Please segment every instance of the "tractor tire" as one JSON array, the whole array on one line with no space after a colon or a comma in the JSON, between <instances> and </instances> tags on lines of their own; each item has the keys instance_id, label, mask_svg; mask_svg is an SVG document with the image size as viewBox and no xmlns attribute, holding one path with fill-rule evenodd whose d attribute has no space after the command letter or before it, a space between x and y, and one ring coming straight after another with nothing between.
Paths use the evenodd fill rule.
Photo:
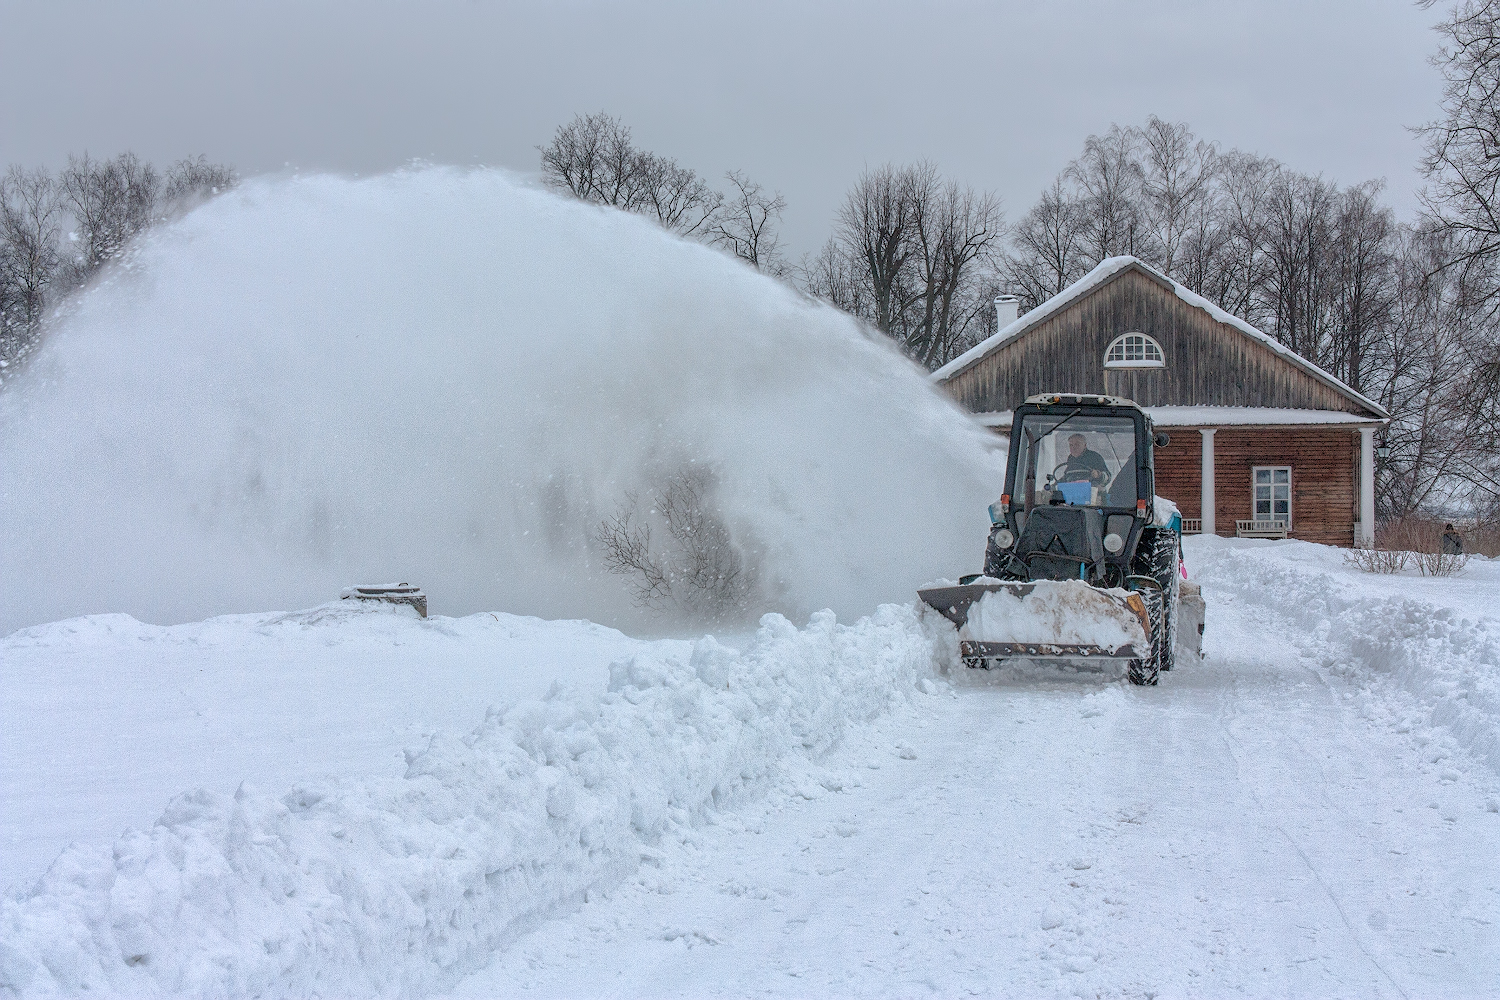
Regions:
<instances>
[{"instance_id":1,"label":"tractor tire","mask_svg":"<svg viewBox=\"0 0 1500 1000\"><path fill-rule=\"evenodd\" d=\"M1161 671L1170 671L1174 668L1177 645L1178 607L1180 595L1180 577L1174 568L1171 583L1165 594L1165 602L1162 635L1158 644L1158 664Z\"/></svg>"},{"instance_id":2,"label":"tractor tire","mask_svg":"<svg viewBox=\"0 0 1500 1000\"><path fill-rule=\"evenodd\" d=\"M1153 625L1151 638L1157 670L1170 671L1175 665L1176 639L1180 590L1180 562L1181 538L1176 532L1160 527L1148 527L1143 531L1133 569L1139 574L1153 578L1161 587L1154 605L1149 601L1150 619Z\"/></svg>"},{"instance_id":3,"label":"tractor tire","mask_svg":"<svg viewBox=\"0 0 1500 1000\"><path fill-rule=\"evenodd\" d=\"M1166 609L1166 595L1156 589L1144 589L1139 592L1145 603L1150 627L1147 637L1148 648L1142 657L1129 660L1127 664L1127 676L1131 684L1141 686L1156 686L1159 682L1159 672L1161 668L1163 647L1167 634Z\"/></svg>"},{"instance_id":4,"label":"tractor tire","mask_svg":"<svg viewBox=\"0 0 1500 1000\"><path fill-rule=\"evenodd\" d=\"M1156 686L1160 680L1155 660L1149 657L1145 659L1132 659L1127 662L1127 677L1131 684L1141 686Z\"/></svg>"}]
</instances>

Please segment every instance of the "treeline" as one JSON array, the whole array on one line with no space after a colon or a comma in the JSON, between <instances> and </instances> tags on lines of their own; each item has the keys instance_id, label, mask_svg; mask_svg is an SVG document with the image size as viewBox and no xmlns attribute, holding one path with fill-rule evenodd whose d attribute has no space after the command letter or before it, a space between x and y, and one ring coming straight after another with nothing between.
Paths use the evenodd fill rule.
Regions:
<instances>
[{"instance_id":1,"label":"treeline","mask_svg":"<svg viewBox=\"0 0 1500 1000\"><path fill-rule=\"evenodd\" d=\"M1187 125L1154 118L1086 138L1081 151L1013 224L1007 224L997 195L943 177L931 163L880 166L853 182L823 249L793 265L785 261L777 230L786 201L733 171L729 197L675 161L634 147L625 125L603 113L576 118L541 149L544 179L586 200L646 214L673 231L714 244L858 317L894 340L915 361L934 370L996 332L995 295L1018 295L1024 312L1056 294L1108 257L1127 254L1141 258L1231 313L1245 319L1391 412L1377 471L1377 514L1388 523L1422 512L1468 511L1489 522L1500 521L1500 147L1495 138L1500 112L1500 0L1462 0L1439 29L1446 40L1435 61L1447 80L1439 119L1421 128L1425 139L1423 210L1415 220L1398 221L1376 179L1345 186L1267 158L1201 139Z\"/></svg>"},{"instance_id":2,"label":"treeline","mask_svg":"<svg viewBox=\"0 0 1500 1000\"><path fill-rule=\"evenodd\" d=\"M199 157L182 160L163 171L127 152L109 160L70 155L67 167L58 173L12 165L0 180L0 365L11 366L37 342L47 311L68 293L85 283L101 266L124 253L131 240L148 227L235 184L234 170Z\"/></svg>"},{"instance_id":3,"label":"treeline","mask_svg":"<svg viewBox=\"0 0 1500 1000\"><path fill-rule=\"evenodd\" d=\"M1470 506L1500 514L1497 474L1497 327L1494 314L1495 265L1465 259L1458 234L1432 211L1404 224L1380 198L1382 183L1370 181L1345 187L1270 159L1198 140L1187 126L1151 118L1143 128L1114 128L1085 142L1084 149L1015 225L1000 261L999 282L1031 307L1078 279L1103 258L1126 253L1143 259L1231 313L1247 320L1388 410L1393 417L1381 443L1391 451L1379 464L1377 497L1382 520L1399 520L1420 510Z\"/></svg>"},{"instance_id":4,"label":"treeline","mask_svg":"<svg viewBox=\"0 0 1500 1000\"><path fill-rule=\"evenodd\" d=\"M762 271L781 277L787 274L777 229L786 203L779 193L767 191L739 171L728 171L729 195L712 188L704 178L670 158L635 147L629 126L603 112L578 117L560 128L549 145L540 148L543 181L584 201L646 215L670 231L716 245Z\"/></svg>"}]
</instances>

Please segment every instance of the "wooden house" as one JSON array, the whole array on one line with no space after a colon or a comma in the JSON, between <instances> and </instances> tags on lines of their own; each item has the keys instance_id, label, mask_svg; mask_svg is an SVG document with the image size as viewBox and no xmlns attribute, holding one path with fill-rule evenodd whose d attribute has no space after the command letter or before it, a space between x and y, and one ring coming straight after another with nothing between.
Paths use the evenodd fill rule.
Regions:
<instances>
[{"instance_id":1,"label":"wooden house","mask_svg":"<svg viewBox=\"0 0 1500 1000\"><path fill-rule=\"evenodd\" d=\"M1052 391L1111 395L1135 400L1172 439L1155 453L1157 493L1178 503L1188 530L1233 536L1292 537L1333 545L1369 544L1373 541L1375 432L1389 420L1383 408L1248 324L1131 256L1106 259L1084 278L1018 319L1013 297L997 300L1002 325L996 334L934 373L932 378L988 427L1008 436L1011 411L1029 395Z\"/></svg>"}]
</instances>

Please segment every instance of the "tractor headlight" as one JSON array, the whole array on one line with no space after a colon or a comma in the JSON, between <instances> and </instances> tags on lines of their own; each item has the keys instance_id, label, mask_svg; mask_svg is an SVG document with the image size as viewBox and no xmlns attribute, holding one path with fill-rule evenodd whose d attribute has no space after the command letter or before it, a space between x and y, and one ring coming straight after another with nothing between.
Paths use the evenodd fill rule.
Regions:
<instances>
[{"instance_id":1,"label":"tractor headlight","mask_svg":"<svg viewBox=\"0 0 1500 1000\"><path fill-rule=\"evenodd\" d=\"M1125 543L1121 535L1111 532L1103 537L1103 547L1111 554L1117 555L1123 550Z\"/></svg>"},{"instance_id":2,"label":"tractor headlight","mask_svg":"<svg viewBox=\"0 0 1500 1000\"><path fill-rule=\"evenodd\" d=\"M1009 549L1013 544L1015 539L1013 533L1007 528L1001 528L994 532L992 537L997 547L1004 549Z\"/></svg>"}]
</instances>

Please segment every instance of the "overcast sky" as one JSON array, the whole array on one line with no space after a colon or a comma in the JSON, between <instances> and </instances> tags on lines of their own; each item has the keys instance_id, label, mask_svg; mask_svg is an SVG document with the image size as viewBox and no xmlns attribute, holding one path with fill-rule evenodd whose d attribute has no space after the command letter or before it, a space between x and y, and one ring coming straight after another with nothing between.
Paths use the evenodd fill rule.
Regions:
<instances>
[{"instance_id":1,"label":"overcast sky","mask_svg":"<svg viewBox=\"0 0 1500 1000\"><path fill-rule=\"evenodd\" d=\"M785 233L795 256L821 245L843 193L866 165L929 158L951 176L1003 195L1010 218L1019 217L1092 132L1156 116L1189 123L1203 139L1264 154L1343 183L1383 176L1389 201L1405 216L1414 211L1419 145L1407 129L1435 116L1440 80L1426 59L1438 46L1430 25L1443 15L1405 0L1160 3L1105 0L890 4L592 3L507 4L487 2L231 3L0 1L0 162L58 166L71 150L109 156L128 148L160 164L197 152L251 174L293 168L369 173L420 159L536 171L536 147L576 113L605 109L632 125L638 143L715 178L734 167L786 195Z\"/></svg>"}]
</instances>

